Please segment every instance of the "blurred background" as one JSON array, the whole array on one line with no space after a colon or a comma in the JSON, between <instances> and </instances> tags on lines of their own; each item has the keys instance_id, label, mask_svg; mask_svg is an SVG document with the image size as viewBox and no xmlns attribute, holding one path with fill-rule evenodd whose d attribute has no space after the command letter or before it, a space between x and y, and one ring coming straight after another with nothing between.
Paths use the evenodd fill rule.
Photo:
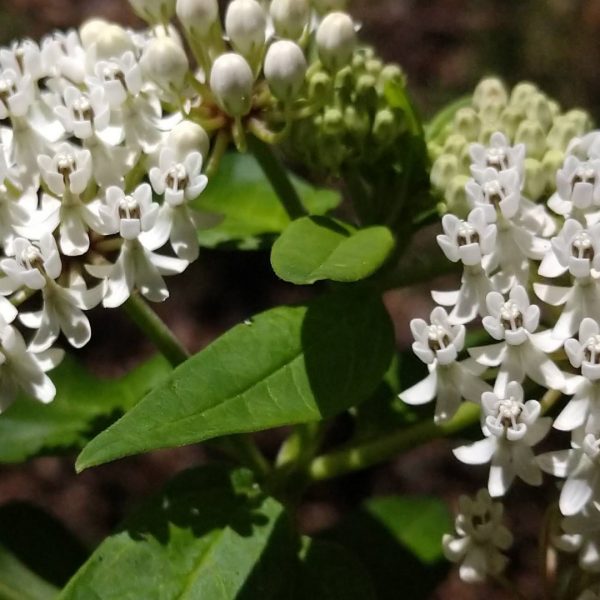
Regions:
<instances>
[{"instance_id":1,"label":"blurred background","mask_svg":"<svg viewBox=\"0 0 600 600\"><path fill-rule=\"evenodd\" d=\"M398 62L406 70L413 95L426 118L451 99L470 91L483 75L496 74L511 84L524 79L532 80L566 107L582 106L596 116L600 113L600 0L353 0L352 13L363 25L362 38L372 43L387 60ZM90 549L116 526L125 513L177 471L207 459L203 449L192 447L123 460L76 476L73 471L73 457L39 458L23 466L0 467L0 504L16 499L33 501L63 521ZM278 282L271 271L266 253L207 252L181 277L170 280L171 299L158 309L191 351L196 351L235 324L253 314L279 304L300 301L310 293ZM315 487L298 511L299 526L309 535L330 528L363 499L373 495L421 493L445 497L454 510L459 493L475 491L485 480L484 470L472 472L451 459L452 442L442 440L406 454L386 465ZM74 27L90 16L102 16L130 26L140 24L123 0L4 0L0 4L0 45L25 35L37 39L52 29ZM119 311L96 311L92 316L93 340L80 356L97 374L112 376L127 370L154 351ZM511 523L521 539L513 554L511 575L529 598L537 597L535 532L540 519L534 493L517 487L507 502ZM399 348L409 344L408 319L429 314L425 288L390 293L386 301L396 324ZM431 600L468 600L504 598L505 593L482 586L467 587L459 583L453 570L431 596ZM270 433L257 436L266 452L275 452L280 436ZM398 588L396 597L412 600ZM554 493L552 483L546 483L548 495Z\"/></svg>"}]
</instances>

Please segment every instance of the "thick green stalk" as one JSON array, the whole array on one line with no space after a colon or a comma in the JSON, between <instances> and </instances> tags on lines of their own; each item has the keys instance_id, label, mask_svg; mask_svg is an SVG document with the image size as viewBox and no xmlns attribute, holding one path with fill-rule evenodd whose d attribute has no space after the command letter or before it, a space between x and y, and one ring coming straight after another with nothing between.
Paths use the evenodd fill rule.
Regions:
<instances>
[{"instance_id":1,"label":"thick green stalk","mask_svg":"<svg viewBox=\"0 0 600 600\"><path fill-rule=\"evenodd\" d=\"M273 152L270 146L257 138L253 135L249 135L247 140L249 150L254 155L289 216L292 220L306 215L307 213L303 206L297 191L290 179L286 170L281 162Z\"/></svg>"}]
</instances>

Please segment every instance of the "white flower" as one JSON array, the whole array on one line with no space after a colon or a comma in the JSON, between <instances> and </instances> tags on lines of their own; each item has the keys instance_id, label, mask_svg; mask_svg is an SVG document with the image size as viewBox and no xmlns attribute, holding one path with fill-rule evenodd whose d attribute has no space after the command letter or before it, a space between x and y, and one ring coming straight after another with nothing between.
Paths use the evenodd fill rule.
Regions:
<instances>
[{"instance_id":1,"label":"white flower","mask_svg":"<svg viewBox=\"0 0 600 600\"><path fill-rule=\"evenodd\" d=\"M488 484L489 493L494 497L505 495L516 476L530 485L540 485L542 481L542 474L531 448L544 438L550 429L552 421L549 417L540 417L541 405L535 400L523 401L523 388L516 381L510 381L506 387L506 394L501 397L491 392L484 393L481 400L484 418L482 428L485 438L468 446L463 446L455 449L454 454L462 462L469 464L484 464L491 462Z\"/></svg>"},{"instance_id":2,"label":"white flower","mask_svg":"<svg viewBox=\"0 0 600 600\"><path fill-rule=\"evenodd\" d=\"M579 552L578 564L582 570L596 573L600 572L600 504L592 503L585 506L581 512L564 518L561 523L564 534L554 537L553 542L558 549L568 552Z\"/></svg>"},{"instance_id":3,"label":"white flower","mask_svg":"<svg viewBox=\"0 0 600 600\"><path fill-rule=\"evenodd\" d=\"M78 33L73 30L66 32L54 32L50 35L43 38L41 48L41 53L43 69L53 77L58 78L63 77L68 81L77 84L83 83L85 75L86 61L86 54L81 44Z\"/></svg>"},{"instance_id":4,"label":"white flower","mask_svg":"<svg viewBox=\"0 0 600 600\"><path fill-rule=\"evenodd\" d=\"M109 61L102 60L97 62L94 67L94 76L86 78L90 88L97 87L103 88L107 101L113 109L121 107L130 96L137 96L141 91L144 83L140 66L133 52L129 51L120 56Z\"/></svg>"},{"instance_id":5,"label":"white flower","mask_svg":"<svg viewBox=\"0 0 600 600\"><path fill-rule=\"evenodd\" d=\"M3 70L9 69L22 76L26 75L30 75L35 82L46 75L42 62L40 49L37 43L29 39L18 42L13 42L10 48L0 48L0 65Z\"/></svg>"},{"instance_id":6,"label":"white flower","mask_svg":"<svg viewBox=\"0 0 600 600\"><path fill-rule=\"evenodd\" d=\"M521 182L519 174L516 168L512 168L499 172L490 166L483 169L475 171L476 178L468 181L465 187L469 203L472 208L481 208L485 213L487 223L493 223L497 221L498 210L504 218L511 219L516 216L520 208L521 192Z\"/></svg>"},{"instance_id":7,"label":"white flower","mask_svg":"<svg viewBox=\"0 0 600 600\"><path fill-rule=\"evenodd\" d=\"M579 513L590 500L596 501L600 499L600 439L593 434L577 430L573 435L571 443L573 449L550 452L537 457L538 464L544 471L557 477L566 479L561 491L559 502L559 507L563 515L570 516Z\"/></svg>"},{"instance_id":8,"label":"white flower","mask_svg":"<svg viewBox=\"0 0 600 600\"><path fill-rule=\"evenodd\" d=\"M471 144L469 151L475 169L484 169L488 167L494 168L498 171L502 171L515 168L522 179L525 155L526 151L524 144L518 144L512 147L503 133L499 132L494 132L490 139L490 145L487 147L479 143Z\"/></svg>"},{"instance_id":9,"label":"white flower","mask_svg":"<svg viewBox=\"0 0 600 600\"><path fill-rule=\"evenodd\" d=\"M20 75L12 69L4 69L0 75L0 120L12 117L24 117L35 100L35 91L33 79L30 74Z\"/></svg>"},{"instance_id":10,"label":"white flower","mask_svg":"<svg viewBox=\"0 0 600 600\"><path fill-rule=\"evenodd\" d=\"M57 350L49 351L45 353L35 354L28 350L22 337L16 329L0 320L0 410L7 408L17 397L19 390L23 390L27 394L44 403L48 403L53 400L56 392L55 386L45 372L55 367L62 360L63 353Z\"/></svg>"},{"instance_id":11,"label":"white flower","mask_svg":"<svg viewBox=\"0 0 600 600\"><path fill-rule=\"evenodd\" d=\"M459 500L459 513L455 521L455 526L458 537L447 534L443 535L443 547L446 558L453 562L460 562L459 574L462 580L469 583L483 582L488 574L496 576L503 572L508 561L506 557L502 552L507 550L512 545L513 537L509 530L502 524L502 520L504 508L500 502L493 502L487 490L481 489L473 500L466 496L461 496Z\"/></svg>"},{"instance_id":12,"label":"white flower","mask_svg":"<svg viewBox=\"0 0 600 600\"><path fill-rule=\"evenodd\" d=\"M600 267L600 224L593 225L588 230L580 223L573 219L567 219L559 235L551 239L552 248L562 271L550 273L547 269L542 272L545 276L556 277L568 270L573 277L580 278L590 277L592 269L598 271Z\"/></svg>"},{"instance_id":13,"label":"white flower","mask_svg":"<svg viewBox=\"0 0 600 600\"><path fill-rule=\"evenodd\" d=\"M415 353L429 368L429 375L422 381L402 392L399 396L406 404L417 405L426 403L437 397L435 416L435 423L443 423L452 418L458 409L462 398L478 403L483 392L489 390L490 386L478 377L483 368L478 372L473 364L456 362L458 353L463 349L465 337L465 328L461 325L452 325L445 310L437 306L431 313L430 326L423 319L413 319L410 324L415 341L412 346Z\"/></svg>"},{"instance_id":14,"label":"white flower","mask_svg":"<svg viewBox=\"0 0 600 600\"><path fill-rule=\"evenodd\" d=\"M52 193L59 197L63 195L66 190L74 194L81 194L86 188L92 177L92 162L89 150L83 149L78 149L67 143L63 143L58 147L54 156L40 155L37 159L42 178L46 183Z\"/></svg>"},{"instance_id":15,"label":"white flower","mask_svg":"<svg viewBox=\"0 0 600 600\"><path fill-rule=\"evenodd\" d=\"M516 286L510 292L509 299L505 301L502 295L496 292L490 292L486 299L489 315L483 318L483 326L494 339L503 340L503 343L469 349L469 353L478 363L487 367L500 367L494 389L495 393L503 395L509 381L522 382L526 375L544 387L555 389L563 389L566 382L561 371L545 353L554 351L560 347L560 341L554 339L546 332L533 335L539 324L540 312L539 307L530 304L526 291L522 286Z\"/></svg>"}]
</instances>

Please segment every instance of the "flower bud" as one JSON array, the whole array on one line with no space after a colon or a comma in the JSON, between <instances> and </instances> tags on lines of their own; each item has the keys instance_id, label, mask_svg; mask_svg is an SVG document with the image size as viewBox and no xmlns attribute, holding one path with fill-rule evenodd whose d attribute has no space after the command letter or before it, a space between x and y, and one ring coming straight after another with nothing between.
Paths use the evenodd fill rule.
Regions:
<instances>
[{"instance_id":1,"label":"flower bud","mask_svg":"<svg viewBox=\"0 0 600 600\"><path fill-rule=\"evenodd\" d=\"M592 122L590 116L586 111L579 109L571 109L563 116L575 125L577 130L577 135L581 135L585 132L592 128Z\"/></svg>"},{"instance_id":2,"label":"flower bud","mask_svg":"<svg viewBox=\"0 0 600 600\"><path fill-rule=\"evenodd\" d=\"M532 97L540 92L534 84L527 82L521 82L514 87L511 93L510 102L512 104L525 108Z\"/></svg>"},{"instance_id":3,"label":"flower bud","mask_svg":"<svg viewBox=\"0 0 600 600\"><path fill-rule=\"evenodd\" d=\"M353 106L347 106L344 111L344 125L347 130L358 138L364 138L371 132L371 120L367 111L359 111Z\"/></svg>"},{"instance_id":4,"label":"flower bud","mask_svg":"<svg viewBox=\"0 0 600 600\"><path fill-rule=\"evenodd\" d=\"M160 87L165 90L172 92L177 92L182 90L185 84L185 80L189 67L187 57L182 48L174 41L168 37L163 37L150 40L145 48L140 62L143 72Z\"/></svg>"},{"instance_id":5,"label":"flower bud","mask_svg":"<svg viewBox=\"0 0 600 600\"><path fill-rule=\"evenodd\" d=\"M513 139L520 124L525 119L525 114L521 107L511 104L502 111L500 118L500 129L511 139Z\"/></svg>"},{"instance_id":6,"label":"flower bud","mask_svg":"<svg viewBox=\"0 0 600 600\"><path fill-rule=\"evenodd\" d=\"M129 0L129 2L135 12L143 19L150 23L166 23L173 17L175 10L175 0Z\"/></svg>"},{"instance_id":7,"label":"flower bud","mask_svg":"<svg viewBox=\"0 0 600 600\"><path fill-rule=\"evenodd\" d=\"M453 178L459 173L458 160L456 156L451 154L442 154L432 165L430 177L432 185L437 188L442 189L446 189L450 184Z\"/></svg>"},{"instance_id":8,"label":"flower bud","mask_svg":"<svg viewBox=\"0 0 600 600\"><path fill-rule=\"evenodd\" d=\"M552 124L553 117L550 105L546 97L543 94L539 93L532 96L530 100L527 104L526 112L527 116L530 120L538 122L544 131L548 131Z\"/></svg>"},{"instance_id":9,"label":"flower bud","mask_svg":"<svg viewBox=\"0 0 600 600\"><path fill-rule=\"evenodd\" d=\"M469 141L475 141L478 137L481 125L481 122L479 117L473 108L469 107L463 107L456 111L454 118L454 124L455 130Z\"/></svg>"},{"instance_id":10,"label":"flower bud","mask_svg":"<svg viewBox=\"0 0 600 600\"><path fill-rule=\"evenodd\" d=\"M121 57L126 51L135 51L135 46L131 37L127 31L119 25L109 23L102 27L98 26L95 39L96 57L102 60L108 60L115 57Z\"/></svg>"},{"instance_id":11,"label":"flower bud","mask_svg":"<svg viewBox=\"0 0 600 600\"><path fill-rule=\"evenodd\" d=\"M547 148L546 143L546 136L541 126L537 121L525 120L519 125L515 137L515 143L524 143L526 146L526 153L528 157L538 159L542 158Z\"/></svg>"},{"instance_id":12,"label":"flower bud","mask_svg":"<svg viewBox=\"0 0 600 600\"><path fill-rule=\"evenodd\" d=\"M295 40L299 39L302 35L310 21L311 12L310 5L308 0L272 0L270 8L270 15L276 32L278 36Z\"/></svg>"},{"instance_id":13,"label":"flower bud","mask_svg":"<svg viewBox=\"0 0 600 600\"><path fill-rule=\"evenodd\" d=\"M479 82L474 91L473 98L473 105L476 109L481 110L485 106L491 103L496 104L498 103L503 106L507 105L508 95L505 86L498 78L487 78Z\"/></svg>"},{"instance_id":14,"label":"flower bud","mask_svg":"<svg viewBox=\"0 0 600 600\"><path fill-rule=\"evenodd\" d=\"M207 37L209 32L214 24L218 21L219 15L219 8L217 0L177 0L176 7L176 14L183 27L188 31L202 38Z\"/></svg>"},{"instance_id":15,"label":"flower bud","mask_svg":"<svg viewBox=\"0 0 600 600\"><path fill-rule=\"evenodd\" d=\"M571 139L572 139L581 133L575 123L568 119L567 115L562 115L555 119L547 136L547 143L549 148L562 151L566 149Z\"/></svg>"},{"instance_id":16,"label":"flower bud","mask_svg":"<svg viewBox=\"0 0 600 600\"><path fill-rule=\"evenodd\" d=\"M250 56L263 47L265 42L266 30L266 15L261 5L255 0L233 0L228 7L225 19L225 24L226 32L237 52L238 52L246 57Z\"/></svg>"},{"instance_id":17,"label":"flower bud","mask_svg":"<svg viewBox=\"0 0 600 600\"><path fill-rule=\"evenodd\" d=\"M356 36L353 22L351 18L348 14L341 12L332 12L325 17L319 26L316 35L317 46L320 59L324 66L330 71L335 72L344 66L350 63L356 43Z\"/></svg>"},{"instance_id":18,"label":"flower bud","mask_svg":"<svg viewBox=\"0 0 600 600\"><path fill-rule=\"evenodd\" d=\"M210 144L209 138L205 130L198 124L188 120L183 120L174 127L168 135L166 144L175 151L177 159L181 162L192 152L196 151L200 153L205 160L208 156Z\"/></svg>"},{"instance_id":19,"label":"flower bud","mask_svg":"<svg viewBox=\"0 0 600 600\"><path fill-rule=\"evenodd\" d=\"M232 53L227 53L218 57L213 65L210 77L210 87L221 108L230 115L236 117L244 116L250 111L254 78L249 64L240 54Z\"/></svg>"},{"instance_id":20,"label":"flower bud","mask_svg":"<svg viewBox=\"0 0 600 600\"><path fill-rule=\"evenodd\" d=\"M462 135L458 133L454 133L449 136L446 140L443 147L445 153L452 154L458 157L466 146L468 145L467 139Z\"/></svg>"},{"instance_id":21,"label":"flower bud","mask_svg":"<svg viewBox=\"0 0 600 600\"><path fill-rule=\"evenodd\" d=\"M324 112L322 126L323 132L329 135L336 136L344 131L344 117L342 112L336 108L329 108Z\"/></svg>"},{"instance_id":22,"label":"flower bud","mask_svg":"<svg viewBox=\"0 0 600 600\"><path fill-rule=\"evenodd\" d=\"M388 108L384 108L377 112L374 119L372 132L375 139L378 143L383 145L391 143L397 136L399 128L393 111Z\"/></svg>"},{"instance_id":23,"label":"flower bud","mask_svg":"<svg viewBox=\"0 0 600 600\"><path fill-rule=\"evenodd\" d=\"M322 72L318 72L312 76L309 81L309 98L313 101L319 103L325 102L329 96L332 85L332 78L326 73Z\"/></svg>"},{"instance_id":24,"label":"flower bud","mask_svg":"<svg viewBox=\"0 0 600 600\"><path fill-rule=\"evenodd\" d=\"M532 158L526 158L524 162L525 170L525 177L523 190L525 195L532 200L536 200L542 196L546 187L547 179L545 171L541 162Z\"/></svg>"},{"instance_id":25,"label":"flower bud","mask_svg":"<svg viewBox=\"0 0 600 600\"><path fill-rule=\"evenodd\" d=\"M458 174L449 181L448 186L445 191L445 198L447 203L448 211L460 218L466 218L469 212L469 206L465 188L466 184L469 180L469 176Z\"/></svg>"},{"instance_id":26,"label":"flower bud","mask_svg":"<svg viewBox=\"0 0 600 600\"><path fill-rule=\"evenodd\" d=\"M562 168L564 160L564 152L560 150L552 149L545 154L542 160L542 166L545 172L546 186L549 190L556 185L556 174L558 170Z\"/></svg>"},{"instance_id":27,"label":"flower bud","mask_svg":"<svg viewBox=\"0 0 600 600\"><path fill-rule=\"evenodd\" d=\"M97 18L93 18L88 20L87 20L80 26L79 33L82 45L86 50L90 48L90 46L96 42L102 30L110 24L103 19Z\"/></svg>"},{"instance_id":28,"label":"flower bud","mask_svg":"<svg viewBox=\"0 0 600 600\"><path fill-rule=\"evenodd\" d=\"M379 82L378 82L382 92L384 91L386 85L390 82L396 85L404 87L406 84L406 77L400 66L393 64L386 64L381 70L379 77Z\"/></svg>"},{"instance_id":29,"label":"flower bud","mask_svg":"<svg viewBox=\"0 0 600 600\"><path fill-rule=\"evenodd\" d=\"M306 59L300 47L294 42L286 40L274 42L268 49L264 62L264 71L265 77L273 94L279 99L286 102L292 101L296 98L304 83L307 67Z\"/></svg>"}]
</instances>

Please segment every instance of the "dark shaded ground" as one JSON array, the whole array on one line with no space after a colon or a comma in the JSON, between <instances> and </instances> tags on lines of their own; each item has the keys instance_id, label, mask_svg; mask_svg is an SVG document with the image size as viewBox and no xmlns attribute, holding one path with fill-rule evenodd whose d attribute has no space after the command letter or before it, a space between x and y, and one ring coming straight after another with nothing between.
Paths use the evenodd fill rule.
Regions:
<instances>
[{"instance_id":1,"label":"dark shaded ground","mask_svg":"<svg viewBox=\"0 0 600 600\"><path fill-rule=\"evenodd\" d=\"M413 91L426 112L431 112L447 100L466 92L483 74L498 73L511 82L525 78L534 80L566 105L577 104L596 111L600 103L600 79L596 76L599 54L600 0L355 0L354 13L364 24L363 36L372 41L387 59L398 61L407 70ZM174 472L207 459L203 449L191 447L125 460L75 476L72 457L37 459L26 465L0 468L0 504L12 499L29 499L51 511L91 546L99 541L141 497L160 487ZM299 300L307 293L279 283L271 272L267 255L206 252L198 264L171 284L172 298L158 309L191 351L200 349L232 325L257 312L275 305ZM408 452L387 465L313 489L297 513L301 529L310 534L334 524L346 510L371 494L424 493L443 497L454 506L459 493L476 490L484 481L484 475L451 460L451 442L442 441ZM130 24L136 23L124 0L4 0L0 5L0 40L6 41L22 34L38 37L52 28L74 26L90 15L100 15ZM94 339L82 356L98 373L112 375L126 370L153 351L119 310L93 313ZM519 487L508 500L511 523L523 541L513 553L513 571L524 592L534 599L538 592L533 575L536 558L534 543L539 516L534 494ZM408 344L408 319L430 313L424 288L391 293L386 300L396 323L399 347ZM453 573L432 598L470 600L504 598L506 594L486 587L466 588ZM267 452L274 451L274 435L258 436Z\"/></svg>"}]
</instances>

